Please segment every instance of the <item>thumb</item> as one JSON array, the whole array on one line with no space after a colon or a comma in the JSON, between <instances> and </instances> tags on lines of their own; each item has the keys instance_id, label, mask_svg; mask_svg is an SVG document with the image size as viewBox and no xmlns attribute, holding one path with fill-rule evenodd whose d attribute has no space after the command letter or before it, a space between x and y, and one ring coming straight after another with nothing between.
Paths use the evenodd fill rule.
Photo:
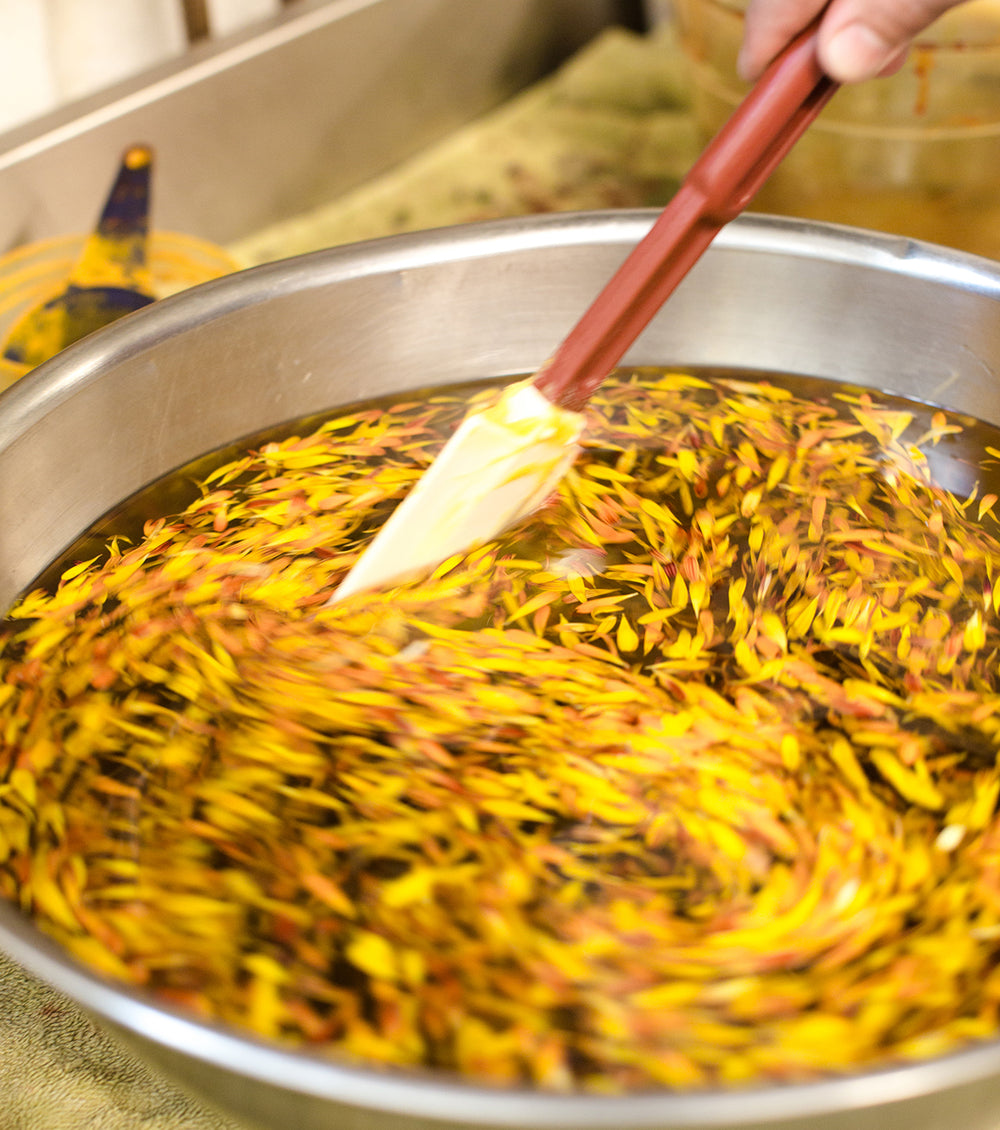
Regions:
<instances>
[{"instance_id":1,"label":"thumb","mask_svg":"<svg viewBox=\"0 0 1000 1130\"><path fill-rule=\"evenodd\" d=\"M957 6L960 0L834 0L821 25L817 46L820 63L831 77L842 83L856 82L877 76L898 63L912 39L949 8Z\"/></svg>"}]
</instances>

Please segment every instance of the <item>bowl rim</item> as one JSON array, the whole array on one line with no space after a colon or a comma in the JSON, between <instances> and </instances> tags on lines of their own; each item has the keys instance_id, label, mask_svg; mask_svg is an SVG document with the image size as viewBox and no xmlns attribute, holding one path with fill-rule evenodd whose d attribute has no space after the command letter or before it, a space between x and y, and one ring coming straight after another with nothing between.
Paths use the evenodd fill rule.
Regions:
<instances>
[{"instance_id":1,"label":"bowl rim","mask_svg":"<svg viewBox=\"0 0 1000 1130\"><path fill-rule=\"evenodd\" d=\"M1000 1035L943 1056L800 1083L737 1088L647 1092L613 1096L550 1093L528 1088L499 1089L427 1071L354 1065L314 1049L284 1047L219 1022L202 1019L163 1002L147 991L118 983L86 968L40 931L12 904L0 899L0 951L99 1018L150 1043L222 1071L302 1096L383 1113L487 1126L611 1128L667 1126L710 1127L811 1117L886 1105L960 1087L1000 1074ZM533 251L567 245L633 244L645 234L659 213L654 208L602 212L554 213L417 232L334 248L243 270L200 285L133 313L61 353L0 394L0 451L18 441L56 405L100 378L105 370L187 330L255 304L363 275L412 270L447 260L474 259L506 251ZM811 221L758 215L741 217L722 230L715 244L725 251L816 258L934 281L1000 300L1000 263L903 237Z\"/></svg>"}]
</instances>

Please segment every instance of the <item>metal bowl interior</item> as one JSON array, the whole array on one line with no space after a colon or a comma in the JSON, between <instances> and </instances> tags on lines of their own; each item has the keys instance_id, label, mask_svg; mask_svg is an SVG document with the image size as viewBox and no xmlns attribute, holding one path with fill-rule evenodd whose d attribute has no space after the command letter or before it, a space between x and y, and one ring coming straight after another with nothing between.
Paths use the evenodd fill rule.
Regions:
<instances>
[{"instance_id":1,"label":"metal bowl interior","mask_svg":"<svg viewBox=\"0 0 1000 1130\"><path fill-rule=\"evenodd\" d=\"M543 361L652 221L651 212L536 217L408 236L324 252L236 274L157 303L67 350L0 397L0 605L5 606L86 527L134 491L201 454L281 422L390 392L533 371ZM11 906L0 906L0 948L124 1035L143 1055L248 1123L277 1128L474 1126L782 1130L995 1130L1000 1118L1000 1040L946 1058L805 1085L727 1092L666 1093L607 1098L492 1091L443 1078L345 1067L313 1053L287 1050L188 1017L90 973L64 955ZM730 224L628 355L626 363L730 368L807 375L892 391L1000 425L1000 265L896 237L758 216Z\"/></svg>"}]
</instances>

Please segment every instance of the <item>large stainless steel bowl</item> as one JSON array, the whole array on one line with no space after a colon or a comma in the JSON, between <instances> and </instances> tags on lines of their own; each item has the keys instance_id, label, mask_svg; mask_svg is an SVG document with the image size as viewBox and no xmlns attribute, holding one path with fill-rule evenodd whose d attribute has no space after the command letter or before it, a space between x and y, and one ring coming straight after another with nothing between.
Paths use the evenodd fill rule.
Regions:
<instances>
[{"instance_id":1,"label":"large stainless steel bowl","mask_svg":"<svg viewBox=\"0 0 1000 1130\"><path fill-rule=\"evenodd\" d=\"M366 397L428 385L530 371L540 364L651 221L650 213L548 216L400 238L308 256L223 279L155 305L68 350L0 398L0 605L4 606L87 525L135 489L202 453L271 424ZM1000 1040L935 1061L812 1084L752 1090L603 1098L492 1091L440 1078L339 1066L317 1054L290 1051L196 1020L86 972L7 905L0 907L0 948L116 1029L149 1059L246 1120L275 1128L482 1126L782 1130L994 1130L1000 1125ZM1000 265L894 238L791 221L755 217L731 224L629 355L634 362L788 371L889 389L1000 423Z\"/></svg>"}]
</instances>

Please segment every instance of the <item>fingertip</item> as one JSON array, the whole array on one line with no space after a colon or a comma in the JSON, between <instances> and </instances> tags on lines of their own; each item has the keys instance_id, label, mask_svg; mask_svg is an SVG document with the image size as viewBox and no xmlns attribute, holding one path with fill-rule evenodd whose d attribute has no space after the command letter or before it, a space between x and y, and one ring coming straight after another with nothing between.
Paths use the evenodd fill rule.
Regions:
<instances>
[{"instance_id":1,"label":"fingertip","mask_svg":"<svg viewBox=\"0 0 1000 1130\"><path fill-rule=\"evenodd\" d=\"M745 43L741 48L737 57L736 69L738 77L744 82L750 83L756 80L761 73L761 69L757 63L752 52L747 50Z\"/></svg>"},{"instance_id":2,"label":"fingertip","mask_svg":"<svg viewBox=\"0 0 1000 1130\"><path fill-rule=\"evenodd\" d=\"M899 53L898 45L888 43L876 30L865 24L856 21L839 28L828 37L821 36L818 45L819 60L824 69L832 78L841 83L853 83L876 77L895 62Z\"/></svg>"},{"instance_id":3,"label":"fingertip","mask_svg":"<svg viewBox=\"0 0 1000 1130\"><path fill-rule=\"evenodd\" d=\"M888 63L879 71L878 77L890 77L898 73L903 67L908 57L909 53L908 47L903 47L898 50L890 59Z\"/></svg>"}]
</instances>

